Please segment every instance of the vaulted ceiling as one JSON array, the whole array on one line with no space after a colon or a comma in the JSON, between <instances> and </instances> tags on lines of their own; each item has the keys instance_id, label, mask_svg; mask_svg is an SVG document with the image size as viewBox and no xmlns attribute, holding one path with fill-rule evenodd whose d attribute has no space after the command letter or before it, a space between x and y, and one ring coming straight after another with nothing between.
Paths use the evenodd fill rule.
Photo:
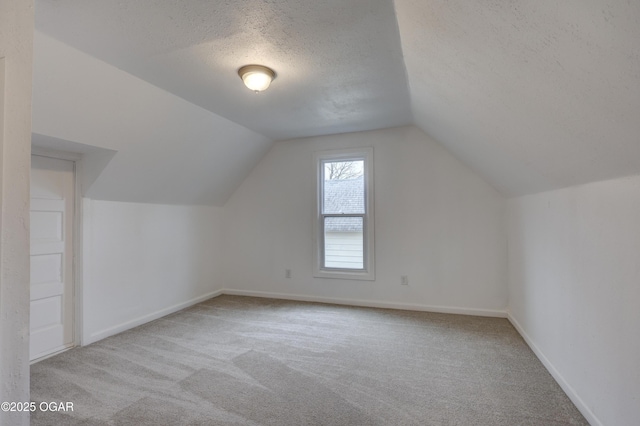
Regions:
<instances>
[{"instance_id":1,"label":"vaulted ceiling","mask_svg":"<svg viewBox=\"0 0 640 426\"><path fill-rule=\"evenodd\" d=\"M412 120L407 82L393 2L389 0L221 0L164 0L143 0L124 2L97 0L37 0L36 26L40 31L204 108L273 139L282 139L379 128L409 124ZM269 91L256 94L243 87L236 71L242 66L254 63L267 65L278 73Z\"/></svg>"},{"instance_id":2,"label":"vaulted ceiling","mask_svg":"<svg viewBox=\"0 0 640 426\"><path fill-rule=\"evenodd\" d=\"M514 196L640 173L640 2L623 0L514 0L397 0L396 5L416 124L481 174L505 195Z\"/></svg>"},{"instance_id":3,"label":"vaulted ceiling","mask_svg":"<svg viewBox=\"0 0 640 426\"><path fill-rule=\"evenodd\" d=\"M640 173L640 2L621 0L514 1L444 0L140 0L135 2L92 0L36 0L36 27L39 32L155 86L222 119L227 134L252 140L257 149L239 148L238 157L247 151L243 170L248 169L265 150L265 141L415 124L474 169L507 197ZM247 63L260 63L276 69L277 77L268 92L256 94L243 87L235 71ZM34 125L55 106L44 108L43 93L34 95ZM46 69L36 58L36 91L47 91ZM201 198L203 203L220 204L237 182L233 181L215 196ZM77 134L61 130L52 136L84 143ZM204 126L194 139L206 137L208 127ZM215 143L204 150L214 159ZM223 143L225 156L234 150ZM235 128L235 124L247 128L248 134Z\"/></svg>"}]
</instances>

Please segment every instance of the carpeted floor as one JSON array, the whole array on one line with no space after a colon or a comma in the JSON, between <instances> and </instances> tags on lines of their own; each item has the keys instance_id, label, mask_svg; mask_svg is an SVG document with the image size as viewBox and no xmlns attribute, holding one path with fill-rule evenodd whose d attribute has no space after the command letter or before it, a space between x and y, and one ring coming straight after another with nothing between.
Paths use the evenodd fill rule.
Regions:
<instances>
[{"instance_id":1,"label":"carpeted floor","mask_svg":"<svg viewBox=\"0 0 640 426\"><path fill-rule=\"evenodd\" d=\"M76 348L31 366L31 399L36 402L74 402L72 413L32 412L32 425L395 425L584 425L588 424L506 319L363 308L230 296L222 296L83 348Z\"/></svg>"}]
</instances>

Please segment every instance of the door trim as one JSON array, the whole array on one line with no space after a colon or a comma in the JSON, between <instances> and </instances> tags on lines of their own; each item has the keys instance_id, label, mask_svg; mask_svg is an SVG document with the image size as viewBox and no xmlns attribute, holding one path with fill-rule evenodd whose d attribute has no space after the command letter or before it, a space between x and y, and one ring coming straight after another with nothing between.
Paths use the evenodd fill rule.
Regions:
<instances>
[{"instance_id":1,"label":"door trim","mask_svg":"<svg viewBox=\"0 0 640 426\"><path fill-rule=\"evenodd\" d=\"M73 300L74 304L73 321L73 335L72 346L55 353L34 360L30 363L34 363L76 346L82 346L82 323L83 319L82 298L83 256L82 258L83 249L82 245L83 239L82 192L81 183L79 177L82 172L82 155L75 153L53 150L32 146L32 150L31 155L69 161L73 162L74 166L74 204L73 245L72 262L73 260Z\"/></svg>"}]
</instances>

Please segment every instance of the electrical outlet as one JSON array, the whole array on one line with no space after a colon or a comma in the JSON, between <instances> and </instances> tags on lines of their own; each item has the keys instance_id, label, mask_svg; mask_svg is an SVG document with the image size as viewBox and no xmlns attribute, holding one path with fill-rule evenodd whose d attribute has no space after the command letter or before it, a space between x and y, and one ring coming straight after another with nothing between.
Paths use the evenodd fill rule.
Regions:
<instances>
[{"instance_id":1,"label":"electrical outlet","mask_svg":"<svg viewBox=\"0 0 640 426\"><path fill-rule=\"evenodd\" d=\"M289 279L291 278L291 269L286 269L285 272L285 277Z\"/></svg>"},{"instance_id":2,"label":"electrical outlet","mask_svg":"<svg viewBox=\"0 0 640 426\"><path fill-rule=\"evenodd\" d=\"M409 285L409 280L407 275L402 275L401 278L401 285Z\"/></svg>"}]
</instances>

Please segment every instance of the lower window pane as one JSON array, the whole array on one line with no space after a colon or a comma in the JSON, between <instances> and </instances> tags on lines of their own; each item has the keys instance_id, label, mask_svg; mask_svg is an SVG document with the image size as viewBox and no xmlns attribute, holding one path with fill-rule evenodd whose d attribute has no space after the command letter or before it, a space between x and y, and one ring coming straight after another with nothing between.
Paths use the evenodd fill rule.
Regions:
<instances>
[{"instance_id":1,"label":"lower window pane","mask_svg":"<svg viewBox=\"0 0 640 426\"><path fill-rule=\"evenodd\" d=\"M364 270L364 259L363 221L363 217L324 217L324 253L325 257L324 262L324 267L331 268Z\"/></svg>"}]
</instances>

